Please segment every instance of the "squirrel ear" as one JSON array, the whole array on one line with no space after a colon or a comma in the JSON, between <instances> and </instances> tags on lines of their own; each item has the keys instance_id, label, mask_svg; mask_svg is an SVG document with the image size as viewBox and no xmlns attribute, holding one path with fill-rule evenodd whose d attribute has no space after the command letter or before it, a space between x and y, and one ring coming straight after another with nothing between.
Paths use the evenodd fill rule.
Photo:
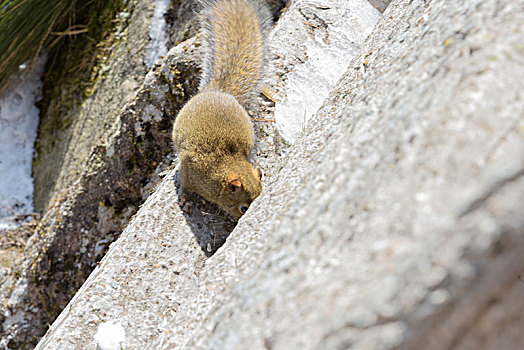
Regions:
<instances>
[{"instance_id":1,"label":"squirrel ear","mask_svg":"<svg viewBox=\"0 0 524 350\"><path fill-rule=\"evenodd\" d=\"M260 183L261 180L263 175L262 171L258 168L254 167L252 167L252 172L255 177L256 178L257 178Z\"/></svg>"},{"instance_id":2,"label":"squirrel ear","mask_svg":"<svg viewBox=\"0 0 524 350\"><path fill-rule=\"evenodd\" d=\"M229 176L227 180L228 182L228 186L231 192L233 193L241 189L242 189L242 183L236 176L232 175L230 176Z\"/></svg>"}]
</instances>

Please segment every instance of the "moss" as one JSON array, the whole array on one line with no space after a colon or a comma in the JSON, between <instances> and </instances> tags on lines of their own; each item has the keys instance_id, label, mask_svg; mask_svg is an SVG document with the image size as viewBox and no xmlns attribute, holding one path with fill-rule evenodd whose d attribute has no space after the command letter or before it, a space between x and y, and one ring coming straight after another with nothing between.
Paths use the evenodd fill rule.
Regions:
<instances>
[{"instance_id":1,"label":"moss","mask_svg":"<svg viewBox=\"0 0 524 350\"><path fill-rule=\"evenodd\" d=\"M85 25L87 32L76 35L61 37L48 53L48 60L44 77L43 98L38 105L41 112L40 126L38 133L38 141L35 146L37 156L46 149L52 149L59 139L60 131L67 130L73 122L68 112L82 104L84 100L93 94L97 81L104 76L104 65L107 61L112 46L115 42L114 26L123 26L126 20L124 16L117 16L124 8L124 1L107 1L95 0L86 7L77 10L74 15L75 23Z\"/></svg>"}]
</instances>

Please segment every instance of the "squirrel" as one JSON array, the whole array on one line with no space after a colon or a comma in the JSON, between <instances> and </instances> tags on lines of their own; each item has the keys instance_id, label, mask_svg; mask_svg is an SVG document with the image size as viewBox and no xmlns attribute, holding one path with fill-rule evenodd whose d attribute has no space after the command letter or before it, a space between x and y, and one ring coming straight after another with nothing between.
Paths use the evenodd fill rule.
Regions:
<instances>
[{"instance_id":1,"label":"squirrel","mask_svg":"<svg viewBox=\"0 0 524 350\"><path fill-rule=\"evenodd\" d=\"M206 199L217 204L231 215L238 219L247 211L253 200L259 196L262 190L261 183L262 171L251 164L249 158L254 142L254 129L250 118L246 110L258 89L266 59L266 47L264 43L271 17L268 10L260 0L201 0L203 7L200 20L204 38L203 43L204 54L199 92L187 102L177 115L173 130L173 140L180 159L180 177L183 201L187 200L190 193L195 191Z\"/></svg>"}]
</instances>

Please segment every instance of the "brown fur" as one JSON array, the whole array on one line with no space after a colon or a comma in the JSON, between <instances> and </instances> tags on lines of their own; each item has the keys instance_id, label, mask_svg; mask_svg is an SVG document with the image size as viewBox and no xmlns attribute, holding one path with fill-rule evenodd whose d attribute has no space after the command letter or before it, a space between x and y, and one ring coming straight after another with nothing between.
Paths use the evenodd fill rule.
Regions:
<instances>
[{"instance_id":1,"label":"brown fur","mask_svg":"<svg viewBox=\"0 0 524 350\"><path fill-rule=\"evenodd\" d=\"M225 92L235 96L239 102L245 107L258 91L258 87L262 76L267 54L264 43L265 38L270 22L270 14L261 0L201 0L203 7L201 14L201 19L203 34L204 55L202 76L200 86L201 91L206 89Z\"/></svg>"},{"instance_id":2,"label":"brown fur","mask_svg":"<svg viewBox=\"0 0 524 350\"><path fill-rule=\"evenodd\" d=\"M254 142L254 133L251 121L243 106L247 104L257 89L264 62L264 38L262 30L264 20L261 20L260 5L249 0L206 0L203 21L204 30L212 36L208 39L202 80L199 93L188 102L179 113L174 125L173 138L181 163L181 184L184 192L197 192L205 198L216 203L235 217L240 218L251 203L261 192L261 171L253 167L248 159Z\"/></svg>"}]
</instances>

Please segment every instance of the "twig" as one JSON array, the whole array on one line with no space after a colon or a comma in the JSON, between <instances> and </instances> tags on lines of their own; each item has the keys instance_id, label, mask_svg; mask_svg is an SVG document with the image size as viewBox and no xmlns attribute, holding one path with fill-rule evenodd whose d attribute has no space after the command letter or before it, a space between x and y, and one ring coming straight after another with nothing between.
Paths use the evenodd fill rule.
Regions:
<instances>
[{"instance_id":1,"label":"twig","mask_svg":"<svg viewBox=\"0 0 524 350\"><path fill-rule=\"evenodd\" d=\"M19 213L9 206L4 204L2 204L2 208L3 207L9 211L13 214L18 217L22 215L22 214Z\"/></svg>"},{"instance_id":2,"label":"twig","mask_svg":"<svg viewBox=\"0 0 524 350\"><path fill-rule=\"evenodd\" d=\"M261 88L261 91L264 96L274 103L279 102L279 100L276 96L276 94L269 86L265 85L264 84Z\"/></svg>"},{"instance_id":3,"label":"twig","mask_svg":"<svg viewBox=\"0 0 524 350\"><path fill-rule=\"evenodd\" d=\"M271 119L257 118L251 118L255 121L264 122L276 122L276 120L275 119Z\"/></svg>"},{"instance_id":4,"label":"twig","mask_svg":"<svg viewBox=\"0 0 524 350\"><path fill-rule=\"evenodd\" d=\"M83 33L88 32L88 29L86 25L81 24L77 24L70 27L64 31L62 32L52 32L49 34L60 36L70 35L74 35Z\"/></svg>"}]
</instances>

